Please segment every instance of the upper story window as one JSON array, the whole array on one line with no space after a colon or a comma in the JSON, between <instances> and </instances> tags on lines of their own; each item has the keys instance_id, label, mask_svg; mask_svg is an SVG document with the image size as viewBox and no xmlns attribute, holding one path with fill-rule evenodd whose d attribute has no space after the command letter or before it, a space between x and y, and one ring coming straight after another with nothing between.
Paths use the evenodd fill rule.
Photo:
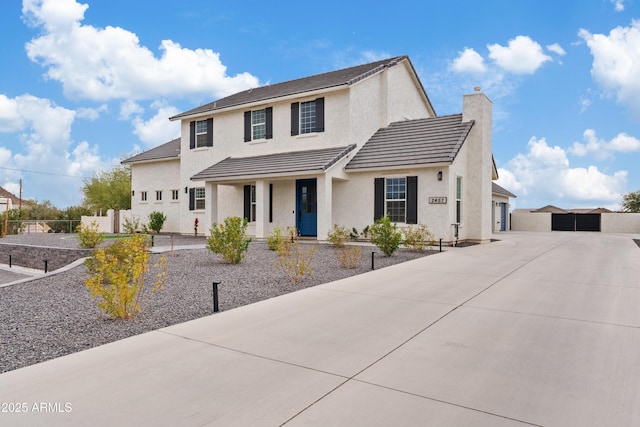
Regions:
<instances>
[{"instance_id":1,"label":"upper story window","mask_svg":"<svg viewBox=\"0 0 640 427\"><path fill-rule=\"evenodd\" d=\"M147 201L147 191L142 191L141 194L141 201L143 202Z\"/></svg>"},{"instance_id":2,"label":"upper story window","mask_svg":"<svg viewBox=\"0 0 640 427\"><path fill-rule=\"evenodd\" d=\"M291 103L291 136L319 132L324 132L324 98L319 98L311 101Z\"/></svg>"},{"instance_id":3,"label":"upper story window","mask_svg":"<svg viewBox=\"0 0 640 427\"><path fill-rule=\"evenodd\" d=\"M190 149L198 148L203 147L209 147L213 146L213 120L214 119L210 118L205 120L194 121L190 123Z\"/></svg>"},{"instance_id":4,"label":"upper story window","mask_svg":"<svg viewBox=\"0 0 640 427\"><path fill-rule=\"evenodd\" d=\"M252 139L264 139L266 134L266 118L265 109L260 110L252 111Z\"/></svg>"},{"instance_id":5,"label":"upper story window","mask_svg":"<svg viewBox=\"0 0 640 427\"><path fill-rule=\"evenodd\" d=\"M316 126L316 105L315 101L311 101L307 102L300 102L300 134L304 134L308 133L315 132Z\"/></svg>"},{"instance_id":6,"label":"upper story window","mask_svg":"<svg viewBox=\"0 0 640 427\"><path fill-rule=\"evenodd\" d=\"M272 122L273 110L272 106L260 110L246 111L244 114L244 141L247 142L264 139L269 139L273 138Z\"/></svg>"},{"instance_id":7,"label":"upper story window","mask_svg":"<svg viewBox=\"0 0 640 427\"><path fill-rule=\"evenodd\" d=\"M172 198L172 200L178 200L179 198L179 190L171 190Z\"/></svg>"},{"instance_id":8,"label":"upper story window","mask_svg":"<svg viewBox=\"0 0 640 427\"><path fill-rule=\"evenodd\" d=\"M156 191L156 201L162 201L162 191L160 190L158 191Z\"/></svg>"}]
</instances>

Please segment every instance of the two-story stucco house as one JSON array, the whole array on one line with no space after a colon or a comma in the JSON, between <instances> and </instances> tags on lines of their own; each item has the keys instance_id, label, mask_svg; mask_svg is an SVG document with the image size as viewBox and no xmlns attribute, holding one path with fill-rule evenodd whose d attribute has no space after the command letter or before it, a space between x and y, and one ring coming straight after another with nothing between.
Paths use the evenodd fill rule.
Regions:
<instances>
[{"instance_id":1,"label":"two-story stucco house","mask_svg":"<svg viewBox=\"0 0 640 427\"><path fill-rule=\"evenodd\" d=\"M399 57L243 91L169 118L180 122L182 137L123 161L132 166L132 211L143 219L153 210L162 210L167 216L164 232L193 233L195 219L200 223L199 233L206 233L213 222L222 222L227 216L244 216L250 221L249 233L259 238L267 237L274 227L295 226L301 235L324 240L333 224L361 230L386 214L401 226L408 224L425 224L435 237L448 242L457 239L484 242L490 240L492 231L500 227L492 195L496 196L492 181L498 177L492 155L492 102L478 90L462 98L462 114L437 116L409 58Z\"/></svg>"}]
</instances>

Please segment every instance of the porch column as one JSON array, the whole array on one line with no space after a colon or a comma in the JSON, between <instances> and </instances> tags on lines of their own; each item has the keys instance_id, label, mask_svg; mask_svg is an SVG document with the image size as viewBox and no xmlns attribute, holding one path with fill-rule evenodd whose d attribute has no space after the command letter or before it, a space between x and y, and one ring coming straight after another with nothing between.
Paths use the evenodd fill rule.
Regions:
<instances>
[{"instance_id":1,"label":"porch column","mask_svg":"<svg viewBox=\"0 0 640 427\"><path fill-rule=\"evenodd\" d=\"M256 194L256 207L255 230L256 238L264 238L268 236L269 230L269 183L263 180L257 180L255 184Z\"/></svg>"},{"instance_id":2,"label":"porch column","mask_svg":"<svg viewBox=\"0 0 640 427\"><path fill-rule=\"evenodd\" d=\"M326 174L318 176L317 181L317 240L326 240L329 232L332 226L332 177Z\"/></svg>"},{"instance_id":3,"label":"porch column","mask_svg":"<svg viewBox=\"0 0 640 427\"><path fill-rule=\"evenodd\" d=\"M218 184L209 182L205 182L205 224L199 224L199 233L204 232L208 237L209 233L209 230L214 222L219 224L218 211Z\"/></svg>"}]
</instances>

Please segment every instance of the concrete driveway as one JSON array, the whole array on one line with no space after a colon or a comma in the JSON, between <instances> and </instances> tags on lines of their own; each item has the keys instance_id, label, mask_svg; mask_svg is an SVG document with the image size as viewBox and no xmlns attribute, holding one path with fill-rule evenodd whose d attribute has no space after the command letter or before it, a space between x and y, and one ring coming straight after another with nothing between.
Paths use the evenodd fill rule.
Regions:
<instances>
[{"instance_id":1,"label":"concrete driveway","mask_svg":"<svg viewBox=\"0 0 640 427\"><path fill-rule=\"evenodd\" d=\"M508 426L531 425L556 426L640 426L640 249L633 241L636 236L593 233L507 233L496 235L500 242L458 249L298 292L135 337L0 375L0 425L108 425L369 426ZM14 413L17 403L27 413Z\"/></svg>"}]
</instances>

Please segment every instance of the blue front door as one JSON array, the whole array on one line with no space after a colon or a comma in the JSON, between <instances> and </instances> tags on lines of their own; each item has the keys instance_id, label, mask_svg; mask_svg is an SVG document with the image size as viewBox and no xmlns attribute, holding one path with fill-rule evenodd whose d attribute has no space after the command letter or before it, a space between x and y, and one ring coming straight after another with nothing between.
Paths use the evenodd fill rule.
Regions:
<instances>
[{"instance_id":1,"label":"blue front door","mask_svg":"<svg viewBox=\"0 0 640 427\"><path fill-rule=\"evenodd\" d=\"M304 179L296 181L296 226L301 236L317 236L317 185L315 177L314 179Z\"/></svg>"}]
</instances>

